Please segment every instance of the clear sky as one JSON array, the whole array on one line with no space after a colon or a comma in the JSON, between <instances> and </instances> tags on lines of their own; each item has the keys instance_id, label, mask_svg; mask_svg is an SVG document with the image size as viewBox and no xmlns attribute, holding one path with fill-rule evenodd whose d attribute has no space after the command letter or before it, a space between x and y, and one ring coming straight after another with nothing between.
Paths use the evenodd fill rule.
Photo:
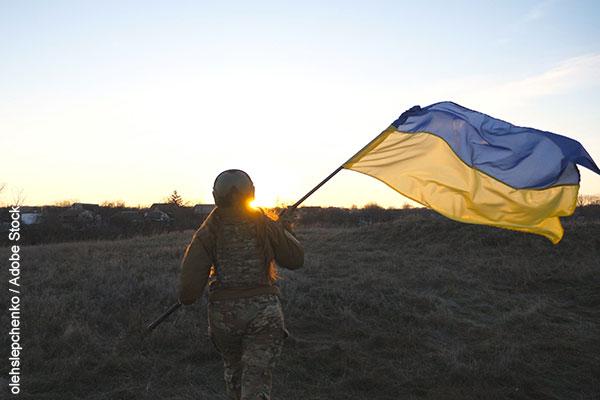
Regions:
<instances>
[{"instance_id":1,"label":"clear sky","mask_svg":"<svg viewBox=\"0 0 600 400\"><path fill-rule=\"evenodd\" d=\"M0 1L0 181L8 184L0 200L9 203L16 190L23 190L27 204L46 204L67 199L98 203L107 200L123 200L132 205L161 201L176 188L190 202L210 202L213 178L223 169L242 168L254 178L259 205L295 201L386 127L408 107L449 100L520 125L557 132L579 140L598 163L600 157L600 1L434 1L294 2L110 1ZM345 170L307 201L307 205L360 205L373 201L385 206L400 206L407 200L374 179ZM600 177L582 168L581 194L600 194Z\"/></svg>"}]
</instances>

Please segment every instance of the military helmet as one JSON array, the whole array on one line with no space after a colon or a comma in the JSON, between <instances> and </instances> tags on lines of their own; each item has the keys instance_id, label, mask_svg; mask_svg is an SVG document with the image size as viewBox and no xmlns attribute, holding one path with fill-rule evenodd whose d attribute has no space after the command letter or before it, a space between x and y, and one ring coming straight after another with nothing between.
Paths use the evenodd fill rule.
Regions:
<instances>
[{"instance_id":1,"label":"military helmet","mask_svg":"<svg viewBox=\"0 0 600 400\"><path fill-rule=\"evenodd\" d=\"M216 178L213 187L213 195L216 205L226 207L237 205L253 199L255 190L252 180L246 172L238 169L232 169L221 172Z\"/></svg>"}]
</instances>

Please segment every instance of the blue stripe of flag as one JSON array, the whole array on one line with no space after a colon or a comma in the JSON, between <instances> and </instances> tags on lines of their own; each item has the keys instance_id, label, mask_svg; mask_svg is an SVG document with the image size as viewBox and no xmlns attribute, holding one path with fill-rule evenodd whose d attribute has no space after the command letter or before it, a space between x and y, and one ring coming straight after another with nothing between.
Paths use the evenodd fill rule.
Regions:
<instances>
[{"instance_id":1,"label":"blue stripe of flag","mask_svg":"<svg viewBox=\"0 0 600 400\"><path fill-rule=\"evenodd\" d=\"M466 164L483 172L517 189L540 189L560 185L578 184L580 179L579 173L575 164L580 164L599 174L600 170L580 143L567 137L531 128L519 127L476 111L471 110L451 102L440 102L424 108L416 106L402 114L393 124L399 131L408 133L427 132L438 136L445 140L453 150Z\"/></svg>"}]
</instances>

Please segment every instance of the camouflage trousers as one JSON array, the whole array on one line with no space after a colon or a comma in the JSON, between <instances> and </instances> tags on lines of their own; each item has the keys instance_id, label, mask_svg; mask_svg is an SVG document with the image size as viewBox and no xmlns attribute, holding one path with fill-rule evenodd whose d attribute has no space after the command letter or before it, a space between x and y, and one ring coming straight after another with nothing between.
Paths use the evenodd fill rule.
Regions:
<instances>
[{"instance_id":1,"label":"camouflage trousers","mask_svg":"<svg viewBox=\"0 0 600 400\"><path fill-rule=\"evenodd\" d=\"M269 400L272 382L272 369L281 352L284 340L287 335L284 325L283 315L279 298L275 295L260 295L252 297L214 301L208 303L209 334L217 349L221 353L224 364L224 375L227 393L230 398L236 400Z\"/></svg>"}]
</instances>

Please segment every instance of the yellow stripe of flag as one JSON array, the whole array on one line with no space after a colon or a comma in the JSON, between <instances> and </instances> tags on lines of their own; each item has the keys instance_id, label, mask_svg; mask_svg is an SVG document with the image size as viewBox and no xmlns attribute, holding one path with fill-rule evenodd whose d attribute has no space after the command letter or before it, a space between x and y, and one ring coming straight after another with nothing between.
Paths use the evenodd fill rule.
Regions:
<instances>
[{"instance_id":1,"label":"yellow stripe of flag","mask_svg":"<svg viewBox=\"0 0 600 400\"><path fill-rule=\"evenodd\" d=\"M437 136L426 132L412 133L399 132L392 126L385 131L374 141L345 164L344 168L363 173L378 179L403 195L432 209L449 218L462 222L491 225L504 228L543 235L556 244L560 241L563 235L563 230L558 217L570 215L574 212L579 185L556 186L546 189L516 189L466 164L458 157L444 140Z\"/></svg>"}]
</instances>

